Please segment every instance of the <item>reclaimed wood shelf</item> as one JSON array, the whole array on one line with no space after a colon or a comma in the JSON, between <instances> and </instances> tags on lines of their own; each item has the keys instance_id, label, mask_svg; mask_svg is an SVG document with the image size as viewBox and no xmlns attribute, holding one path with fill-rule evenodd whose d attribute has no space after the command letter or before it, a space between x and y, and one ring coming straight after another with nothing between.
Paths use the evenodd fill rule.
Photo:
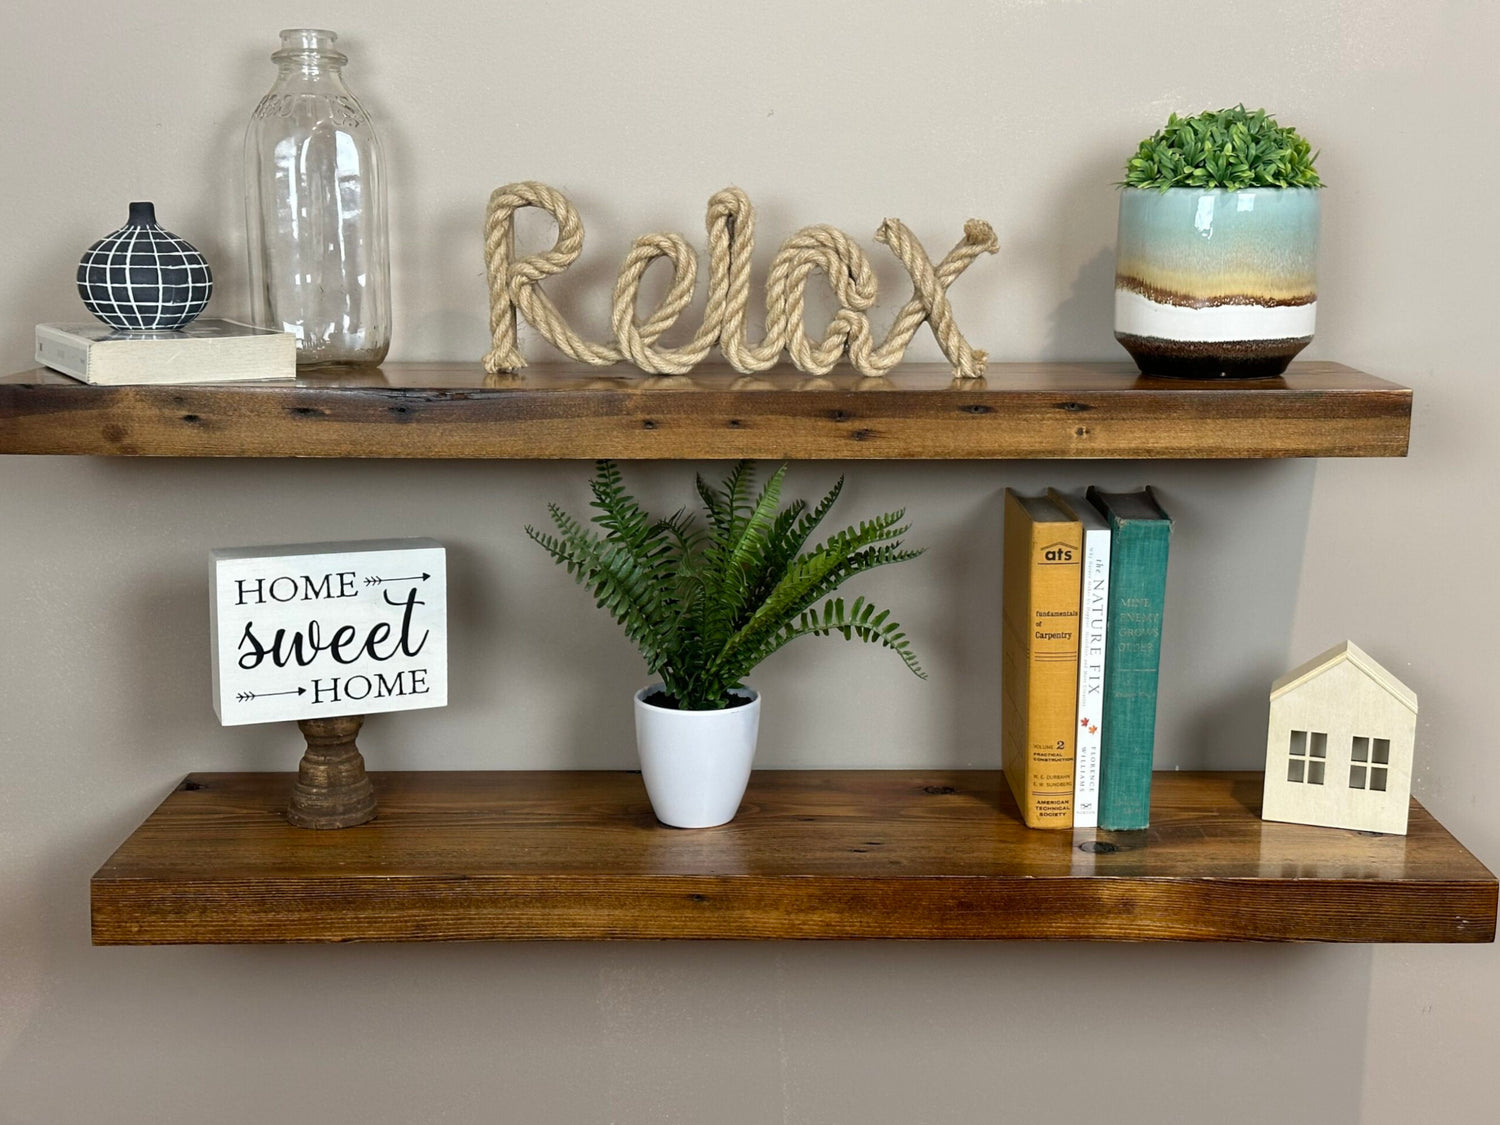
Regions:
<instances>
[{"instance_id":1,"label":"reclaimed wood shelf","mask_svg":"<svg viewBox=\"0 0 1500 1125\"><path fill-rule=\"evenodd\" d=\"M1261 822L1259 773L1158 773L1150 829L1133 833L1035 831L1022 826L1001 774L991 771L815 771L756 771L737 819L716 830L675 830L654 822L639 775L625 772L410 772L373 774L381 809L374 823L327 833L292 828L281 819L293 775L268 773L192 774L113 855L92 880L92 925L95 944L411 941L490 939L1020 939L1490 942L1496 931L1497 879L1414 800L1407 837Z\"/></svg>"},{"instance_id":2,"label":"reclaimed wood shelf","mask_svg":"<svg viewBox=\"0 0 1500 1125\"><path fill-rule=\"evenodd\" d=\"M846 369L819 378L784 369L748 377L719 367L685 376L647 376L574 366L529 368L517 376L486 376L477 365L417 363L307 373L294 382L94 386L40 368L0 379L0 453L186 457L309 457L451 459L904 459L1381 457L1406 455L1413 393L1409 389L1333 362L1295 363L1284 378L1196 382L1142 377L1128 363L993 363L984 379L957 384L946 365L912 364L881 378L866 379Z\"/></svg>"}]
</instances>

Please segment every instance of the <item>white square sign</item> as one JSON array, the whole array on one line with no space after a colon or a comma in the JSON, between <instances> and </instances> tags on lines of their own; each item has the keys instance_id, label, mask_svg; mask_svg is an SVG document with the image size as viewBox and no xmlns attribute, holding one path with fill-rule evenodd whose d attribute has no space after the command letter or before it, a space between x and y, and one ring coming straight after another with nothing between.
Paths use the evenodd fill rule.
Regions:
<instances>
[{"instance_id":1,"label":"white square sign","mask_svg":"<svg viewBox=\"0 0 1500 1125\"><path fill-rule=\"evenodd\" d=\"M429 538L219 549L211 551L211 605L214 708L223 726L437 707L447 705L447 616L445 548Z\"/></svg>"}]
</instances>

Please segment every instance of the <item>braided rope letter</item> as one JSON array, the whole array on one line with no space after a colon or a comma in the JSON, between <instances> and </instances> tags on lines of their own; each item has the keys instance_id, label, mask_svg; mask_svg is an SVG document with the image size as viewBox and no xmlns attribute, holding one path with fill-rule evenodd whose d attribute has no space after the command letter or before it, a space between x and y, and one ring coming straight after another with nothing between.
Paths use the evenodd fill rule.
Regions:
<instances>
[{"instance_id":1,"label":"braided rope letter","mask_svg":"<svg viewBox=\"0 0 1500 1125\"><path fill-rule=\"evenodd\" d=\"M745 192L730 187L711 197L706 218L709 255L708 296L702 326L686 344L667 348L657 343L691 302L697 280L698 258L683 237L671 232L638 237L619 272L610 309L614 344L595 344L576 333L540 286L544 280L568 269L581 253L585 231L576 210L560 191L538 182L519 182L495 190L489 200L485 226L492 346L483 363L488 373L515 372L526 365L517 341L517 313L569 359L603 367L624 360L651 374L685 375L717 345L733 368L747 374L772 368L785 350L799 369L815 375L829 372L844 355L861 375L879 377L897 365L922 322L928 323L957 377L972 378L983 374L986 354L971 347L956 325L946 290L974 260L999 248L992 228L980 219L966 222L962 239L935 266L911 230L897 219L886 219L874 236L898 258L911 278L913 292L882 342L876 343L866 314L876 301L877 279L863 250L842 231L827 225L805 227L788 238L779 249L765 283L766 333L758 345L748 339L751 258L754 246L754 210ZM513 214L526 206L546 211L557 224L557 239L548 251L515 258ZM821 271L840 305L819 341L807 335L805 323L806 284ZM657 307L641 317L638 292L647 269L659 258L670 262L673 280Z\"/></svg>"}]
</instances>

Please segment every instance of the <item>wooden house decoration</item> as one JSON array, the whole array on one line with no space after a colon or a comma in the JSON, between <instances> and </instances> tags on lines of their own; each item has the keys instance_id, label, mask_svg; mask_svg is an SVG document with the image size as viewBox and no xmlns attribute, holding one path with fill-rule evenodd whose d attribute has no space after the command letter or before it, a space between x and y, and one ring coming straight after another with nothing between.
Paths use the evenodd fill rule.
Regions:
<instances>
[{"instance_id":1,"label":"wooden house decoration","mask_svg":"<svg viewBox=\"0 0 1500 1125\"><path fill-rule=\"evenodd\" d=\"M1418 700L1413 692L1351 641L1332 648L1281 677L1272 685L1262 814L1263 819L1402 835L1406 834Z\"/></svg>"}]
</instances>

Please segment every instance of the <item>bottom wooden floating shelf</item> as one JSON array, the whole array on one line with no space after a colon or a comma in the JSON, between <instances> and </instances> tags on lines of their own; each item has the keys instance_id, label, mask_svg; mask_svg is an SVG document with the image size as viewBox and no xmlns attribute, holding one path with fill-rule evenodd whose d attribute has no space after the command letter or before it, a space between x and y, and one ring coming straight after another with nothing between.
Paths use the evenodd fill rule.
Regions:
<instances>
[{"instance_id":1,"label":"bottom wooden floating shelf","mask_svg":"<svg viewBox=\"0 0 1500 1125\"><path fill-rule=\"evenodd\" d=\"M293 774L191 774L115 853L92 879L92 925L95 944L607 939L1018 939L1489 942L1496 932L1496 878L1414 800L1406 838L1261 822L1259 773L1158 773L1150 829L1135 833L1033 831L1022 826L1001 774L989 771L757 771L737 820L719 829L675 831L654 822L639 775L625 772L409 772L373 774L381 811L370 825L328 832L295 829L281 819Z\"/></svg>"}]
</instances>

